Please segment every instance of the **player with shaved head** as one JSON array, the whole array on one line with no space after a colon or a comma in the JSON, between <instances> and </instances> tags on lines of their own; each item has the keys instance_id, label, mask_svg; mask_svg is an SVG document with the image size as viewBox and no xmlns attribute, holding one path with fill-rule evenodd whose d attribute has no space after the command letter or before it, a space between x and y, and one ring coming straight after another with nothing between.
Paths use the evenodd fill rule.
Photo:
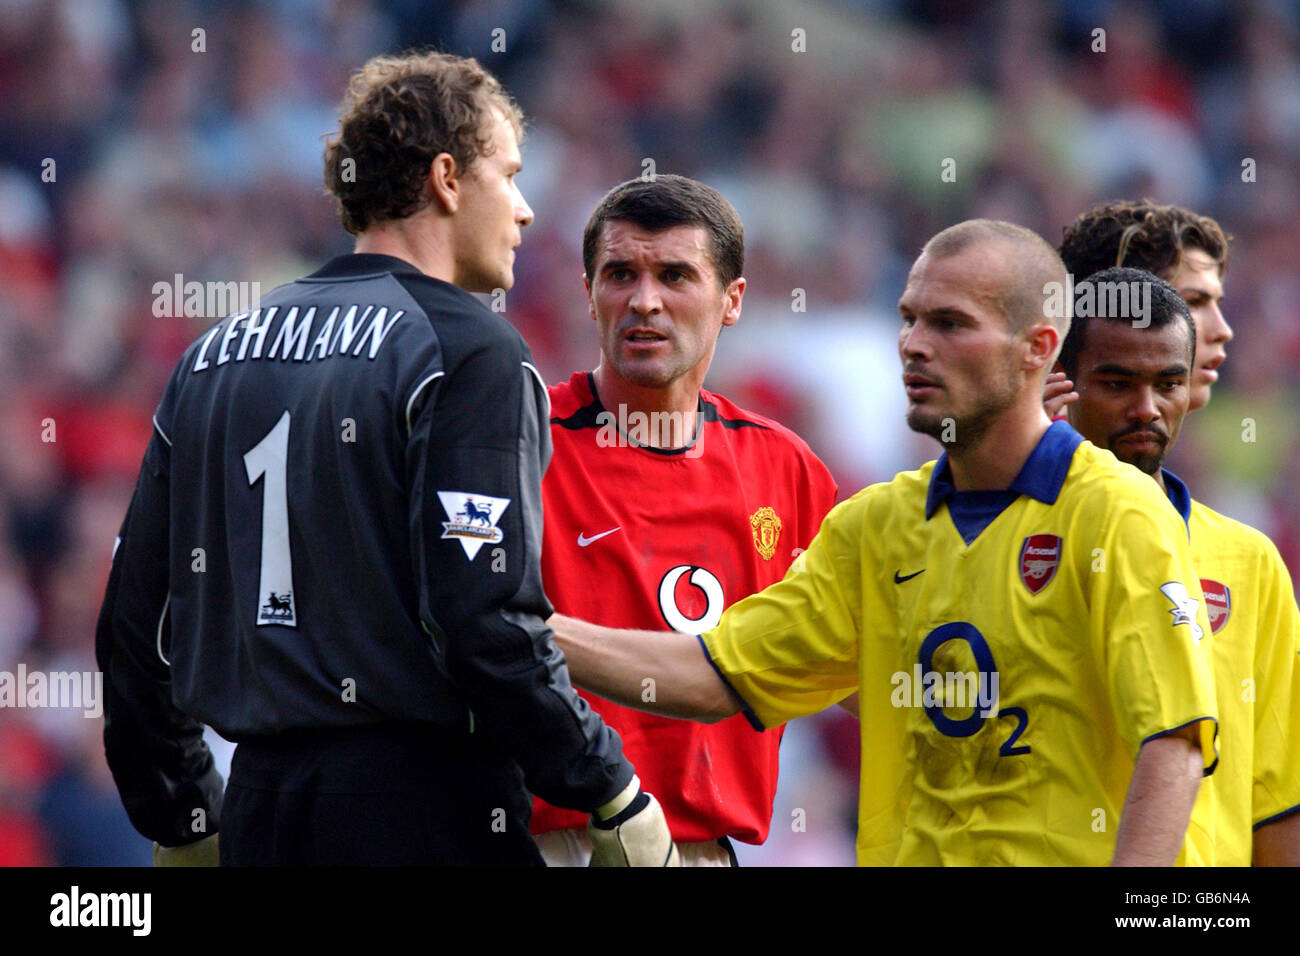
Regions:
<instances>
[{"instance_id":1,"label":"player with shaved head","mask_svg":"<svg viewBox=\"0 0 1300 956\"><path fill-rule=\"evenodd\" d=\"M948 444L950 457L959 460L982 447L998 456L1002 449L986 448L984 440L990 427L1009 413L1004 428L1014 422L1023 426L1036 417L1032 402L1018 401L1026 374L1019 349L1006 347L1036 327L1039 331L1021 341L1056 352L1068 329L1068 309L1045 317L1043 287L1052 283L1064 286L1067 277L1058 255L1044 240L1023 227L1000 221L972 220L942 231L926 244L909 280L908 290L928 297L950 286L955 262L957 279L965 285L965 297L1004 318L1000 326L988 328L993 334L959 350L950 368L941 371L915 352L902 351L904 383L909 395L908 426ZM931 318L941 328L958 329L967 318L959 309L945 305ZM909 331L908 314L904 312L903 340Z\"/></svg>"},{"instance_id":2,"label":"player with shaved head","mask_svg":"<svg viewBox=\"0 0 1300 956\"><path fill-rule=\"evenodd\" d=\"M938 437L947 450L937 461L863 490L831 511L810 547L781 582L727 609L717 627L698 636L612 630L573 620L551 620L577 683L629 706L709 721L740 712L759 730L824 709L857 692L862 716L862 768L857 852L860 864L1162 865L1209 862L1208 840L1187 826L1201 780L1216 764L1214 687L1202 639L1209 631L1182 524L1153 482L1045 415L1041 391L1069 326L1069 309L1056 307L1067 275L1054 250L1036 234L1009 223L975 220L943 230L921 250L900 300L899 350L911 428ZM657 700L641 698L641 677L657 676Z\"/></svg>"}]
</instances>

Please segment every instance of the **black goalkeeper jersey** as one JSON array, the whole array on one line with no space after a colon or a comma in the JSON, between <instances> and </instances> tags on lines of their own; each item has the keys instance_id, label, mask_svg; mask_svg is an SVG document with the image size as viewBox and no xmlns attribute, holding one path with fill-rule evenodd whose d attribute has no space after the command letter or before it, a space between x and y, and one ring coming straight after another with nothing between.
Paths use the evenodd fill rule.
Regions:
<instances>
[{"instance_id":1,"label":"black goalkeeper jersey","mask_svg":"<svg viewBox=\"0 0 1300 956\"><path fill-rule=\"evenodd\" d=\"M105 676L105 739L110 766L136 828L166 846L191 840L193 809L219 814L221 783L201 738L202 721L234 741L292 730L410 721L486 737L520 764L530 789L557 804L589 810L617 794L633 776L618 739L573 691L544 619L552 612L541 585L541 477L550 455L546 390L517 331L469 294L390 256L355 254L335 259L313 275L274 290L251 311L222 320L188 348L170 378L116 551L95 644Z\"/></svg>"}]
</instances>

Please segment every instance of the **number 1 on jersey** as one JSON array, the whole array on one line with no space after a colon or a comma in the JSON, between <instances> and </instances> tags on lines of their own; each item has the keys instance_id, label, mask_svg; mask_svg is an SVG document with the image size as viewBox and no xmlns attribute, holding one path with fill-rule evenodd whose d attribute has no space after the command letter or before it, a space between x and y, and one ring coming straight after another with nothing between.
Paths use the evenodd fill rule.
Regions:
<instances>
[{"instance_id":1,"label":"number 1 on jersey","mask_svg":"<svg viewBox=\"0 0 1300 956\"><path fill-rule=\"evenodd\" d=\"M296 607L294 602L287 502L287 456L291 416L287 409L262 440L243 456L250 487L263 478L260 572L256 625L296 626Z\"/></svg>"}]
</instances>

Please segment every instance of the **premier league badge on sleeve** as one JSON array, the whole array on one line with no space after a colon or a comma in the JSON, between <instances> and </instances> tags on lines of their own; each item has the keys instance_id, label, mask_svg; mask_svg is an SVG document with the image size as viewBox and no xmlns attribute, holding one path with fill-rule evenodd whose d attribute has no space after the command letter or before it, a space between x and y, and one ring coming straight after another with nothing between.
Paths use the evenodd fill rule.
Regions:
<instances>
[{"instance_id":1,"label":"premier league badge on sleeve","mask_svg":"<svg viewBox=\"0 0 1300 956\"><path fill-rule=\"evenodd\" d=\"M1185 585L1175 581L1161 585L1160 590L1174 606L1167 611L1173 616L1172 627L1187 624L1195 641L1199 642L1202 638L1204 633L1203 629L1196 620L1196 616L1199 602L1190 596Z\"/></svg>"},{"instance_id":2,"label":"premier league badge on sleeve","mask_svg":"<svg viewBox=\"0 0 1300 956\"><path fill-rule=\"evenodd\" d=\"M441 539L454 538L459 540L468 558L472 561L484 543L500 543L504 534L496 525L509 504L510 499L456 491L437 491L440 501L449 520L443 522L444 530Z\"/></svg>"}]
</instances>

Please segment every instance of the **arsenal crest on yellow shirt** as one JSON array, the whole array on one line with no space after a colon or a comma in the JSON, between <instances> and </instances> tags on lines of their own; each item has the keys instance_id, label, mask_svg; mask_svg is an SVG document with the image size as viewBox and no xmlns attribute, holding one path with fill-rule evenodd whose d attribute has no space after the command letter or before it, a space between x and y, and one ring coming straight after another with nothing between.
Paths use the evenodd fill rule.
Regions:
<instances>
[{"instance_id":1,"label":"arsenal crest on yellow shirt","mask_svg":"<svg viewBox=\"0 0 1300 956\"><path fill-rule=\"evenodd\" d=\"M781 521L771 506L762 506L750 516L750 520L755 546L761 557L765 560L771 560L775 553L781 529Z\"/></svg>"},{"instance_id":2,"label":"arsenal crest on yellow shirt","mask_svg":"<svg viewBox=\"0 0 1300 956\"><path fill-rule=\"evenodd\" d=\"M1231 611L1231 603L1230 590L1227 585L1212 579L1200 579L1212 633L1218 633L1226 623Z\"/></svg>"}]
</instances>

